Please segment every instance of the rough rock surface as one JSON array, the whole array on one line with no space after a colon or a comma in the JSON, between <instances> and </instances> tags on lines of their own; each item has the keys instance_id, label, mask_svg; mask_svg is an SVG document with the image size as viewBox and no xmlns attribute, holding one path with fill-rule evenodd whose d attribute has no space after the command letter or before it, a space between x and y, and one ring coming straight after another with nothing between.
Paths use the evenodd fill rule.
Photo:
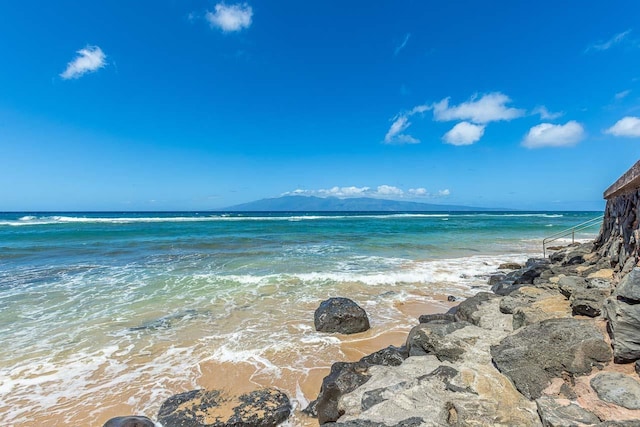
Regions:
<instances>
[{"instance_id":1,"label":"rough rock surface","mask_svg":"<svg viewBox=\"0 0 640 427\"><path fill-rule=\"evenodd\" d=\"M342 414L338 407L338 401L343 395L352 391L369 380L371 376L368 371L373 365L392 366L399 366L408 356L406 349L390 346L386 348L367 356L354 363L338 362L332 365L330 374L323 379L322 386L317 399L312 403L316 411L310 410L311 414L317 416L320 424L336 421Z\"/></svg>"},{"instance_id":2,"label":"rough rock surface","mask_svg":"<svg viewBox=\"0 0 640 427\"><path fill-rule=\"evenodd\" d=\"M609 326L611 333L614 350L614 356L617 362L631 362L640 359L640 268L634 268L620 283L610 298L606 300L604 306L605 314L609 322Z\"/></svg>"},{"instance_id":3,"label":"rough rock surface","mask_svg":"<svg viewBox=\"0 0 640 427\"><path fill-rule=\"evenodd\" d=\"M454 334L460 330L471 324L464 322L431 321L433 322L420 324L412 329L407 339L406 345L410 356L417 356L429 354L434 354L440 360L454 361L458 360L465 351L465 343L464 339L455 339Z\"/></svg>"},{"instance_id":4,"label":"rough rock surface","mask_svg":"<svg viewBox=\"0 0 640 427\"><path fill-rule=\"evenodd\" d=\"M292 409L288 397L277 389L269 388L247 393L237 397L227 395L221 390L194 390L172 396L163 403L158 414L158 421L165 427L234 427L238 426L253 427L274 427L286 420L289 416Z\"/></svg>"},{"instance_id":5,"label":"rough rock surface","mask_svg":"<svg viewBox=\"0 0 640 427\"><path fill-rule=\"evenodd\" d=\"M479 311L480 306L492 299L496 299L497 296L488 292L480 292L472 297L468 298L459 304L455 313L455 320L460 321L465 321L476 325L480 322L481 314Z\"/></svg>"},{"instance_id":6,"label":"rough rock surface","mask_svg":"<svg viewBox=\"0 0 640 427\"><path fill-rule=\"evenodd\" d=\"M632 304L636 304L640 303L640 268L634 268L618 285L615 292L615 295L622 298L626 301Z\"/></svg>"},{"instance_id":7,"label":"rough rock surface","mask_svg":"<svg viewBox=\"0 0 640 427\"><path fill-rule=\"evenodd\" d=\"M638 216L638 210L640 207L640 190L634 190L624 194L618 195L607 200L602 229L598 238L595 242L595 249L602 256L608 259L612 268L613 266L618 272L623 268L629 259L638 260L638 243L640 239L640 224Z\"/></svg>"},{"instance_id":8,"label":"rough rock surface","mask_svg":"<svg viewBox=\"0 0 640 427\"><path fill-rule=\"evenodd\" d=\"M538 413L544 427L551 427L587 425L599 424L600 420L597 416L576 404L566 399L555 399L548 397L542 397L536 400Z\"/></svg>"},{"instance_id":9,"label":"rough rock surface","mask_svg":"<svg viewBox=\"0 0 640 427\"><path fill-rule=\"evenodd\" d=\"M604 301L608 295L608 292L598 289L586 288L588 289L581 289L577 290L571 295L570 300L573 315L582 315L590 317L596 317L601 315L603 308Z\"/></svg>"},{"instance_id":10,"label":"rough rock surface","mask_svg":"<svg viewBox=\"0 0 640 427\"><path fill-rule=\"evenodd\" d=\"M432 321L447 321L451 322L455 321L455 316L454 314L446 313L438 313L434 314L428 314L419 316L419 323L428 323Z\"/></svg>"},{"instance_id":11,"label":"rough rock surface","mask_svg":"<svg viewBox=\"0 0 640 427\"><path fill-rule=\"evenodd\" d=\"M511 315L499 313L499 299L480 296L466 305L463 311L465 318L476 319L481 326L487 318L493 319L485 328L463 321L456 322L437 320L418 325L410 334L406 345L420 348L422 356L412 356L396 367L371 366L368 371L370 378L361 385L339 399L338 412L342 414L335 426L390 426L403 425L428 426L451 425L508 425L539 426L540 422L535 411L535 404L517 392L512 383L491 364L490 348L510 333ZM494 327L498 323L506 328ZM483 313L481 320L477 315Z\"/></svg>"},{"instance_id":12,"label":"rough rock surface","mask_svg":"<svg viewBox=\"0 0 640 427\"><path fill-rule=\"evenodd\" d=\"M630 409L640 409L640 383L629 376L618 373L613 373L607 372L596 375L591 381L591 386L602 400Z\"/></svg>"},{"instance_id":13,"label":"rough rock surface","mask_svg":"<svg viewBox=\"0 0 640 427\"><path fill-rule=\"evenodd\" d=\"M323 301L315 312L314 317L314 323L317 331L326 332L336 332L346 334L351 334L365 331L370 328L369 320L365 311L353 301L347 298L336 297Z\"/></svg>"},{"instance_id":14,"label":"rough rock surface","mask_svg":"<svg viewBox=\"0 0 640 427\"><path fill-rule=\"evenodd\" d=\"M342 398L339 406L346 412L340 419L338 426L349 425L365 426L374 425L399 425L407 420L423 420L418 424L411 424L423 426L457 425L502 426L539 426L540 422L535 411L535 405L527 400L514 389L513 385L490 364L469 362L453 365L446 362L440 362L434 355L409 357L402 365L396 368L382 367L372 367L372 377L370 381Z\"/></svg>"},{"instance_id":15,"label":"rough rock surface","mask_svg":"<svg viewBox=\"0 0 640 427\"><path fill-rule=\"evenodd\" d=\"M105 423L102 427L155 427L155 423L147 417L143 416L124 416L112 418Z\"/></svg>"},{"instance_id":16,"label":"rough rock surface","mask_svg":"<svg viewBox=\"0 0 640 427\"><path fill-rule=\"evenodd\" d=\"M549 319L523 328L506 338L498 345L491 348L493 360L499 370L511 379L519 391L530 399L538 399L554 377L583 375L589 373L593 367L611 359L611 351L602 334L589 321L572 319Z\"/></svg>"},{"instance_id":17,"label":"rough rock surface","mask_svg":"<svg viewBox=\"0 0 640 427\"><path fill-rule=\"evenodd\" d=\"M544 320L558 318L567 318L571 317L571 311L569 302L560 294L556 294L545 297L542 297L527 306L522 306L515 309L513 313L513 329L515 330L524 326L540 322Z\"/></svg>"}]
</instances>

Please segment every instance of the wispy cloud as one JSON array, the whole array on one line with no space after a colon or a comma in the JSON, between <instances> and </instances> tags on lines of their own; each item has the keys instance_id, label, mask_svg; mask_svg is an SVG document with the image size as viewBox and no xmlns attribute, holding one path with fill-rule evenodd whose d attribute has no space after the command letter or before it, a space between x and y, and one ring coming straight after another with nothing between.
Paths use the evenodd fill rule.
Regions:
<instances>
[{"instance_id":1,"label":"wispy cloud","mask_svg":"<svg viewBox=\"0 0 640 427\"><path fill-rule=\"evenodd\" d=\"M621 119L608 129L603 132L619 137L640 137L640 117L628 116Z\"/></svg>"},{"instance_id":2,"label":"wispy cloud","mask_svg":"<svg viewBox=\"0 0 640 427\"><path fill-rule=\"evenodd\" d=\"M521 117L525 114L525 110L515 108L506 106L512 101L509 97L499 92L482 95L479 99L477 94L471 97L469 100L458 105L450 106L449 103L450 98L446 98L437 103L432 106L435 120L440 121L467 120L479 124L484 124L495 121L508 121L516 118Z\"/></svg>"},{"instance_id":3,"label":"wispy cloud","mask_svg":"<svg viewBox=\"0 0 640 427\"><path fill-rule=\"evenodd\" d=\"M411 124L409 121L408 116L404 115L401 115L396 117L384 138L384 142L388 144L416 144L421 142L415 138L410 135L403 133Z\"/></svg>"},{"instance_id":4,"label":"wispy cloud","mask_svg":"<svg viewBox=\"0 0 640 427\"><path fill-rule=\"evenodd\" d=\"M96 71L106 65L106 56L99 46L87 46L86 47L77 51L78 56L73 60L67 64L67 68L59 76L66 80L79 78L87 73Z\"/></svg>"},{"instance_id":5,"label":"wispy cloud","mask_svg":"<svg viewBox=\"0 0 640 427\"><path fill-rule=\"evenodd\" d=\"M539 106L535 108L534 108L531 113L535 115L539 115L542 120L554 120L564 115L564 112L551 112L544 106Z\"/></svg>"},{"instance_id":6,"label":"wispy cloud","mask_svg":"<svg viewBox=\"0 0 640 427\"><path fill-rule=\"evenodd\" d=\"M250 27L252 23L253 12L252 7L246 3L230 5L224 3L215 4L215 12L208 11L205 16L205 18L212 27L220 28L223 32L237 32Z\"/></svg>"},{"instance_id":7,"label":"wispy cloud","mask_svg":"<svg viewBox=\"0 0 640 427\"><path fill-rule=\"evenodd\" d=\"M616 45L622 43L632 31L631 29L622 32L615 35L611 38L605 41L599 41L590 45L585 49L585 53L592 51L604 51L609 49Z\"/></svg>"},{"instance_id":8,"label":"wispy cloud","mask_svg":"<svg viewBox=\"0 0 640 427\"><path fill-rule=\"evenodd\" d=\"M625 90L615 94L614 98L617 100L621 100L628 96L631 92L631 90Z\"/></svg>"},{"instance_id":9,"label":"wispy cloud","mask_svg":"<svg viewBox=\"0 0 640 427\"><path fill-rule=\"evenodd\" d=\"M555 147L572 146L580 142L584 137L585 133L582 125L575 121L570 121L563 125L556 125L549 123L545 123L532 127L524 139L522 145L528 148Z\"/></svg>"},{"instance_id":10,"label":"wispy cloud","mask_svg":"<svg viewBox=\"0 0 640 427\"><path fill-rule=\"evenodd\" d=\"M396 186L388 185L380 185L374 188L366 186L362 187L351 186L343 187L335 186L331 188L327 189L310 190L306 189L298 189L284 193L282 195L294 195L305 196L345 198L362 197L382 198L391 199L409 199L426 198L445 197L450 195L449 189L440 190L433 194L422 187L416 188L411 188L406 191Z\"/></svg>"},{"instance_id":11,"label":"wispy cloud","mask_svg":"<svg viewBox=\"0 0 640 427\"><path fill-rule=\"evenodd\" d=\"M393 118L393 122L384 138L384 142L388 144L415 144L420 143L420 140L408 134L404 133L412 123L408 119L415 114L423 113L432 107L425 105L418 105L409 111L399 114Z\"/></svg>"},{"instance_id":12,"label":"wispy cloud","mask_svg":"<svg viewBox=\"0 0 640 427\"><path fill-rule=\"evenodd\" d=\"M408 42L411 35L410 33L407 33L404 38L401 44L395 48L394 52L394 56L397 56L400 52L400 51L404 49Z\"/></svg>"},{"instance_id":13,"label":"wispy cloud","mask_svg":"<svg viewBox=\"0 0 640 427\"><path fill-rule=\"evenodd\" d=\"M459 146L462 145L470 145L480 140L484 133L485 125L477 125L464 121L457 124L443 136L443 139L446 143Z\"/></svg>"}]
</instances>

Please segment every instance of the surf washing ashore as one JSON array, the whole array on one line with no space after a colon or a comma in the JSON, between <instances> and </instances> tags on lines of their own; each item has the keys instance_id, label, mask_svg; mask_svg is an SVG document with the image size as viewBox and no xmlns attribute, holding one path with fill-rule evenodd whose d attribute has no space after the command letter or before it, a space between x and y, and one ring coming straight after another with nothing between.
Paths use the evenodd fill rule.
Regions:
<instances>
[{"instance_id":1,"label":"surf washing ashore","mask_svg":"<svg viewBox=\"0 0 640 427\"><path fill-rule=\"evenodd\" d=\"M446 311L452 304L446 297L467 297L489 288L487 280L502 262L523 262L533 256L541 256L543 237L598 216L601 212L355 213L144 213L0 213L0 424L4 426L78 425L99 426L116 415L139 414L154 418L163 401L174 394L198 388L224 389L235 395L269 385L287 393L295 408L289 425L318 425L299 411L316 397L333 361L355 361L388 345L402 345L419 315ZM320 302L332 296L350 297L368 312L372 328L365 333L348 336L315 332L312 315ZM590 241L598 234L599 224L575 237Z\"/></svg>"}]
</instances>

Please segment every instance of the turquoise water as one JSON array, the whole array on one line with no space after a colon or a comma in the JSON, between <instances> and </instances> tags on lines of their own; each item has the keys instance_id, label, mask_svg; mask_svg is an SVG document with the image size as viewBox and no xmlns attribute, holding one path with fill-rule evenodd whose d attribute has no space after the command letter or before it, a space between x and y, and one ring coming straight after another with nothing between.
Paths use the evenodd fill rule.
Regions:
<instances>
[{"instance_id":1,"label":"turquoise water","mask_svg":"<svg viewBox=\"0 0 640 427\"><path fill-rule=\"evenodd\" d=\"M598 212L413 213L409 214L335 213L286 214L148 213L0 213L0 425L37 425L47 419L53 425L81 420L89 425L101 425L110 410L116 410L120 401L126 408L153 416L163 399L172 394L218 380L207 377L206 366L250 365L250 383L274 384L288 391L300 406L312 397L303 389L315 365L324 367L343 356L344 337L316 333L313 329L313 313L319 302L330 296L349 296L369 311L375 335L386 329L408 330L416 319L406 307L426 301L439 305L438 295L467 296L486 287L487 276L503 261L523 261L530 256L541 256L541 238L602 214ZM598 225L575 236L580 239L592 239L598 231ZM234 376L229 374L229 387L234 388Z\"/></svg>"}]
</instances>

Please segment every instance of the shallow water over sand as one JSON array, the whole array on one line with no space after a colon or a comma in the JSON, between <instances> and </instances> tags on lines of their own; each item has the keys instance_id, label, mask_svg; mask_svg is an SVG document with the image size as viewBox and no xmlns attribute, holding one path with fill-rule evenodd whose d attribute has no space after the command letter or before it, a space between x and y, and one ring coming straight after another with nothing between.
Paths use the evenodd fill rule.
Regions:
<instances>
[{"instance_id":1,"label":"shallow water over sand","mask_svg":"<svg viewBox=\"0 0 640 427\"><path fill-rule=\"evenodd\" d=\"M401 345L420 314L448 309L447 295L467 296L486 288L487 276L503 261L521 261L539 253L541 236L592 217L596 214L551 213L517 217L511 214L446 215L286 216L255 217L203 216L193 214L61 215L0 215L0 348L0 425L7 426L76 425L99 426L112 416L134 413L154 418L162 401L173 394L196 388L223 388L236 394L264 386L276 386L287 392L298 411L317 395L321 381L334 361L352 361L388 345ZM346 296L358 302L370 315L372 330L351 336L317 333L313 326L313 313L321 301L332 296ZM297 412L290 425L304 425L309 421Z\"/></svg>"}]
</instances>

